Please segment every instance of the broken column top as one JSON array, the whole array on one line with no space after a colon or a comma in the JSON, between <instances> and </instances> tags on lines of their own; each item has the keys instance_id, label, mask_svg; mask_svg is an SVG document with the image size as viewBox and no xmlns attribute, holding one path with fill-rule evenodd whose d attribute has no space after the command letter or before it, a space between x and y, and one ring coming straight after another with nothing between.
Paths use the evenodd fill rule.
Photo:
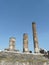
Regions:
<instances>
[{"instance_id":1,"label":"broken column top","mask_svg":"<svg viewBox=\"0 0 49 65\"><path fill-rule=\"evenodd\" d=\"M9 49L10 51L14 51L15 49L15 44L16 38L14 37L10 37L9 42Z\"/></svg>"},{"instance_id":2,"label":"broken column top","mask_svg":"<svg viewBox=\"0 0 49 65\"><path fill-rule=\"evenodd\" d=\"M14 37L10 37L9 41L11 42L11 41L15 42L16 40L16 38Z\"/></svg>"},{"instance_id":3,"label":"broken column top","mask_svg":"<svg viewBox=\"0 0 49 65\"><path fill-rule=\"evenodd\" d=\"M23 35L24 39L23 37L24 40L28 39L28 35L29 34L25 33Z\"/></svg>"},{"instance_id":4,"label":"broken column top","mask_svg":"<svg viewBox=\"0 0 49 65\"><path fill-rule=\"evenodd\" d=\"M32 24L37 24L34 22L32 22Z\"/></svg>"}]
</instances>

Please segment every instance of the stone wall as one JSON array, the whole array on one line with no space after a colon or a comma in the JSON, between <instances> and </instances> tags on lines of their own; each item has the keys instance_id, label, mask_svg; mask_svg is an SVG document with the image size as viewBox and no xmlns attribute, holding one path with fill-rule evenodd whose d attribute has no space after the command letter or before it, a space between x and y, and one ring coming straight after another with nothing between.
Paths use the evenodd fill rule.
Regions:
<instances>
[{"instance_id":1,"label":"stone wall","mask_svg":"<svg viewBox=\"0 0 49 65\"><path fill-rule=\"evenodd\" d=\"M1 52L0 55L0 65L49 65L49 59L45 57L43 56L45 55L38 55L30 54L26 54L22 53L21 55L21 53L17 53L7 52Z\"/></svg>"}]
</instances>

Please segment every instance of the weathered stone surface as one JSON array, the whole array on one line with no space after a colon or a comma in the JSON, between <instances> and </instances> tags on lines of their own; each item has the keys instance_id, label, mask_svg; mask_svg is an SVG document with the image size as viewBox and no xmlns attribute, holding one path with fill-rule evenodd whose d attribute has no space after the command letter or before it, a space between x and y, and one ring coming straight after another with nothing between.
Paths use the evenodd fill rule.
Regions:
<instances>
[{"instance_id":1,"label":"weathered stone surface","mask_svg":"<svg viewBox=\"0 0 49 65\"><path fill-rule=\"evenodd\" d=\"M15 50L15 41L16 41L14 37L11 37L9 41L9 50L11 50L11 51Z\"/></svg>"},{"instance_id":2,"label":"weathered stone surface","mask_svg":"<svg viewBox=\"0 0 49 65\"><path fill-rule=\"evenodd\" d=\"M39 48L37 35L36 28L36 23L32 23L32 25L33 35L34 47L34 51L35 53L39 53Z\"/></svg>"},{"instance_id":3,"label":"weathered stone surface","mask_svg":"<svg viewBox=\"0 0 49 65\"><path fill-rule=\"evenodd\" d=\"M28 52L28 34L24 33L23 38L23 52Z\"/></svg>"},{"instance_id":4,"label":"weathered stone surface","mask_svg":"<svg viewBox=\"0 0 49 65\"><path fill-rule=\"evenodd\" d=\"M32 54L28 54L20 53L6 52L0 52L0 65L49 65L49 59L45 57L43 56L45 55L40 55L36 54L38 55L34 54L36 55Z\"/></svg>"}]
</instances>

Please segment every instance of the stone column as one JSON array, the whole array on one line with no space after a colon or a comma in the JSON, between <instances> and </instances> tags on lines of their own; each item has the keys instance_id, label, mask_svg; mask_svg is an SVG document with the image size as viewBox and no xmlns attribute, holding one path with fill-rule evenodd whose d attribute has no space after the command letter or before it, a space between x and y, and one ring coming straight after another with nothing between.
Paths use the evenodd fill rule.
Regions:
<instances>
[{"instance_id":1,"label":"stone column","mask_svg":"<svg viewBox=\"0 0 49 65\"><path fill-rule=\"evenodd\" d=\"M9 41L9 50L14 51L15 49L15 43L16 39L13 37L11 37Z\"/></svg>"},{"instance_id":2,"label":"stone column","mask_svg":"<svg viewBox=\"0 0 49 65\"><path fill-rule=\"evenodd\" d=\"M34 47L34 51L35 53L39 53L39 49L37 36L36 27L36 23L34 21L32 24L33 35Z\"/></svg>"},{"instance_id":3,"label":"stone column","mask_svg":"<svg viewBox=\"0 0 49 65\"><path fill-rule=\"evenodd\" d=\"M23 52L28 52L28 35L25 33L24 32L23 39Z\"/></svg>"}]
</instances>

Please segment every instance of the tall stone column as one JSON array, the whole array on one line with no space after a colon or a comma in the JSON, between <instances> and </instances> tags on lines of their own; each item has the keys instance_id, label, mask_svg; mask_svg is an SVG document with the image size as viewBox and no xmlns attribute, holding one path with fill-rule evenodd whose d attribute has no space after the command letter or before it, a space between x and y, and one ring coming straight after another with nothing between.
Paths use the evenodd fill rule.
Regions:
<instances>
[{"instance_id":1,"label":"tall stone column","mask_svg":"<svg viewBox=\"0 0 49 65\"><path fill-rule=\"evenodd\" d=\"M24 32L23 39L23 52L28 52L28 35L25 33Z\"/></svg>"},{"instance_id":2,"label":"tall stone column","mask_svg":"<svg viewBox=\"0 0 49 65\"><path fill-rule=\"evenodd\" d=\"M37 36L36 27L36 23L34 21L32 24L33 35L34 47L34 51L35 53L39 53L39 49Z\"/></svg>"},{"instance_id":3,"label":"tall stone column","mask_svg":"<svg viewBox=\"0 0 49 65\"><path fill-rule=\"evenodd\" d=\"M16 39L13 37L11 37L9 41L9 50L14 51L15 49L15 43Z\"/></svg>"}]
</instances>

